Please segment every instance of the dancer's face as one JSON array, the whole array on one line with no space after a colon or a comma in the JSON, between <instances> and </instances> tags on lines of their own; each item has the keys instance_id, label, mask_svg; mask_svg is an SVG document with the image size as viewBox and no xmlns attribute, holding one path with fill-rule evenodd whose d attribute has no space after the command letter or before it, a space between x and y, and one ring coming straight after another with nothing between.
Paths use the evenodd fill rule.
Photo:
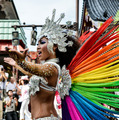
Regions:
<instances>
[{"instance_id":1,"label":"dancer's face","mask_svg":"<svg viewBox=\"0 0 119 120\"><path fill-rule=\"evenodd\" d=\"M52 59L53 55L52 53L48 51L47 47L48 43L48 39L45 37L44 37L40 39L38 43L37 49L38 57L39 60L45 60Z\"/></svg>"}]
</instances>

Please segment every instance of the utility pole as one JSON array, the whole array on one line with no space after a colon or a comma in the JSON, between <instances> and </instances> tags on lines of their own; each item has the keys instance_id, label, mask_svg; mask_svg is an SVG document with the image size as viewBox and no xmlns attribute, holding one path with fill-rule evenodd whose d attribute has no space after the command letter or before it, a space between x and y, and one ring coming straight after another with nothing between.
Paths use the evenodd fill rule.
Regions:
<instances>
[{"instance_id":1,"label":"utility pole","mask_svg":"<svg viewBox=\"0 0 119 120\"><path fill-rule=\"evenodd\" d=\"M79 0L76 0L76 21L77 25L76 36L79 37Z\"/></svg>"}]
</instances>

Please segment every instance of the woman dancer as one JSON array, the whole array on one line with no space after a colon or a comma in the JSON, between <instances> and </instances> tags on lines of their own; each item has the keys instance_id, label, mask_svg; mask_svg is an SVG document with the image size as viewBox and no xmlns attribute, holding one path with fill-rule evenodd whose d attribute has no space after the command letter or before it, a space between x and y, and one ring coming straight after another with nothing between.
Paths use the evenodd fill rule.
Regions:
<instances>
[{"instance_id":1,"label":"woman dancer","mask_svg":"<svg viewBox=\"0 0 119 120\"><path fill-rule=\"evenodd\" d=\"M59 85L59 89L60 95L62 99L62 115L63 113L62 119L71 120L89 120L93 119L102 120L107 119L106 116L116 117L112 113L117 114L117 111L113 111L106 108L101 104L104 103L110 106L114 107L118 107L119 100L114 98L119 98L119 96L109 93L111 92L118 91L119 89L114 89L111 87L119 85L119 81L117 81L119 74L118 70L119 64L118 60L119 58L118 54L119 50L118 46L119 44L119 37L118 32L114 33L118 26L118 21L117 24L113 23L113 18L108 19L91 37L87 39L85 43L81 46L75 57L72 59L77 49L75 46L76 45L72 38L70 33L64 33L59 24L63 15L61 17L58 21L54 22L55 11L54 10L52 20L46 19L46 23L42 29L38 47L39 47L39 56L40 60L45 60L45 63L39 64L34 64L28 63L25 59L26 54L27 50L24 51L24 53L19 53L18 51L9 49L8 52L11 57L23 68L30 73L37 75L38 76L32 76L30 81L31 83L31 90L30 95L36 96L30 101L35 100L34 107L31 101L31 110L33 118L38 119L59 119L53 105L54 95L56 88L57 84L57 80L60 74L60 70L59 66L55 62L59 63L60 66L66 65L70 72L70 76L67 71L63 66L62 73L62 79ZM37 93L39 90L38 86L40 82L40 90L41 91ZM106 46L105 46L109 41L113 41ZM8 59L5 59L5 62L9 63ZM59 62L58 60L53 58L59 58ZM66 54L62 52L67 52ZM103 89L106 87L108 89ZM76 48L75 50L72 49Z\"/></svg>"},{"instance_id":2,"label":"woman dancer","mask_svg":"<svg viewBox=\"0 0 119 120\"><path fill-rule=\"evenodd\" d=\"M44 119L53 119L54 117L54 120L60 119L56 112L55 108L54 107L54 102L55 92L57 89L56 85L57 87L58 80L60 76L60 66L61 66L65 65L67 66L71 61L76 52L79 47L79 45L75 37L71 35L72 36L68 36L67 33L69 32L63 32L61 27L57 24L57 28L55 28L56 33L57 31L57 37L56 35L53 43L53 36L48 36L49 33L48 32L46 36L43 32L44 29L48 29L46 30L49 31L53 32L54 25L52 24L56 23L54 21L55 11L54 9L52 20L50 21L51 23L50 27L47 25L42 30L42 32L40 38L38 42L38 46L37 48L39 53L39 57L41 61L45 61L45 63L39 64L33 64L29 63L25 60L27 49L25 50L23 54L15 50L10 50L8 51L10 55L22 68L30 73L35 74L31 77L30 81L31 87L30 95L31 93L31 110L32 118L35 119L41 118ZM60 22L61 20L64 16L64 14L63 13L57 22L57 23ZM10 63L9 58L8 60L6 57L5 62ZM45 23L48 24L48 18ZM65 55L66 59L64 61L64 57ZM60 65L59 67L58 62ZM60 44L59 42L60 39ZM63 59L62 61L60 60Z\"/></svg>"}]
</instances>

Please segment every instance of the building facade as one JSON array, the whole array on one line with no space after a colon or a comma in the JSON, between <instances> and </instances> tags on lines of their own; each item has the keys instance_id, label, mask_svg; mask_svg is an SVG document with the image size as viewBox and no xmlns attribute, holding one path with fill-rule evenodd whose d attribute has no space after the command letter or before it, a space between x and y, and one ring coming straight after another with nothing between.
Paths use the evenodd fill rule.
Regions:
<instances>
[{"instance_id":1,"label":"building facade","mask_svg":"<svg viewBox=\"0 0 119 120\"><path fill-rule=\"evenodd\" d=\"M4 57L9 57L8 53L5 51L5 47L8 47L13 48L13 47L19 50L22 51L27 47L27 44L24 30L22 29L24 28L19 28L15 29L19 32L19 45L16 47L13 46L12 43L12 32L16 30L11 26L17 25L21 25L18 14L17 15L17 11L14 4L13 0L0 0L0 64L4 66L4 67L7 71L7 73L8 71L11 75L13 71L14 74L18 74L18 72L15 73L14 71L15 71L14 69L3 61Z\"/></svg>"}]
</instances>

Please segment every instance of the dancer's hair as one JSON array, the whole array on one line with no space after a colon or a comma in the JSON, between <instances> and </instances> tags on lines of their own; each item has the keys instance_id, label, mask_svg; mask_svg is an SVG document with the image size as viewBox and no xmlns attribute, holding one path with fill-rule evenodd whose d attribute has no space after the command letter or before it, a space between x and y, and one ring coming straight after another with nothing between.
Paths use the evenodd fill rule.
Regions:
<instances>
[{"instance_id":1,"label":"dancer's hair","mask_svg":"<svg viewBox=\"0 0 119 120\"><path fill-rule=\"evenodd\" d=\"M67 52L60 52L57 48L56 51L56 57L59 58L59 64L62 68L63 65L66 65L66 68L68 66L75 55L80 46L80 42L79 44L77 37L73 36L67 36L67 41L65 42L72 41L73 43L73 45L71 46L66 46Z\"/></svg>"}]
</instances>

